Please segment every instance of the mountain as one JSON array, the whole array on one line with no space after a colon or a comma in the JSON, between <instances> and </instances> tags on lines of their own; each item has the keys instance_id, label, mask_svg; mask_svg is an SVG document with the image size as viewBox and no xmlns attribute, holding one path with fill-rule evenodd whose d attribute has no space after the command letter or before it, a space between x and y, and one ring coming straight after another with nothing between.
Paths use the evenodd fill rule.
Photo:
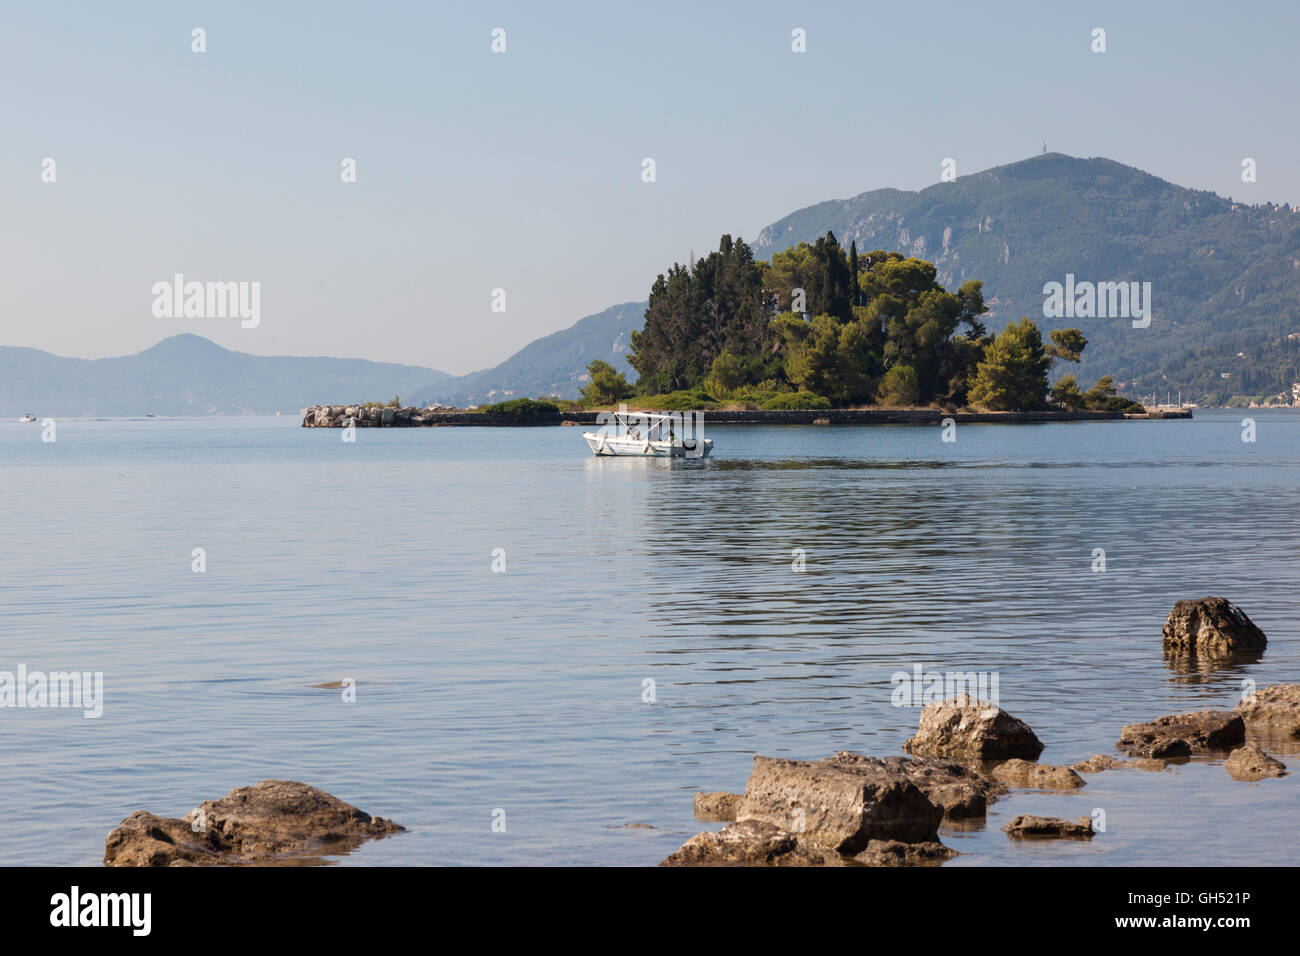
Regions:
<instances>
[{"instance_id":1,"label":"mountain","mask_svg":"<svg viewBox=\"0 0 1300 956\"><path fill-rule=\"evenodd\" d=\"M177 334L136 355L93 360L66 358L30 348L0 347L0 414L16 417L29 411L39 416L196 415L230 415L279 412L292 413L320 401L340 402L383 401L399 392L405 401L415 389L450 377L446 373L422 367L348 359L316 357L265 357L230 351L194 334Z\"/></svg>"},{"instance_id":2,"label":"mountain","mask_svg":"<svg viewBox=\"0 0 1300 956\"><path fill-rule=\"evenodd\" d=\"M503 400L510 397L538 397L554 395L575 399L586 376L586 368L595 359L603 359L635 381L636 374L626 362L625 353L629 346L630 332L642 326L647 302L623 303L582 319L570 327L532 342L495 367L434 383L415 392L415 404L437 402L462 406Z\"/></svg>"},{"instance_id":3,"label":"mountain","mask_svg":"<svg viewBox=\"0 0 1300 956\"><path fill-rule=\"evenodd\" d=\"M1077 374L1084 385L1110 373L1128 396L1181 391L1185 400L1222 405L1235 398L1286 393L1300 378L1300 208L1236 203L1207 191L1187 189L1111 160L1049 153L914 191L880 189L804 208L763 229L753 244L759 259L832 230L844 245L856 240L860 254L885 248L934 261L942 283L953 291L967 278L983 279L991 331L1025 314L1045 329L1078 326L1090 341ZM264 358L228 351L194 335L177 335L138 355L92 361L61 358L31 349L0 348L0 414L225 414L297 410L313 403L387 399L396 391L412 403L479 404L509 397L576 396L590 361L601 357L635 380L625 357L631 331L643 326L645 301L620 304L529 344L498 366L459 377L411 366L325 358ZM1045 318L1044 285L1066 282L1069 274L1078 282L1151 282L1152 317L1148 328L1135 328L1127 318ZM644 289L669 264L649 264Z\"/></svg>"},{"instance_id":4,"label":"mountain","mask_svg":"<svg viewBox=\"0 0 1300 956\"><path fill-rule=\"evenodd\" d=\"M1273 394L1300 380L1300 340L1287 337L1300 329L1300 210L1279 205L1234 203L1211 192L1183 188L1134 168L1103 158L1084 159L1049 153L912 192L884 188L798 210L761 231L753 246L759 259L832 230L845 246L856 240L859 252L896 250L935 262L944 286L954 290L967 278L981 278L991 313L987 325L994 330L1025 314L1044 328L1079 326L1089 339L1079 380L1111 373L1130 395L1183 389L1183 399L1221 405L1232 396ZM1152 319L1148 328L1136 328L1125 318L1044 318L1045 283L1065 283L1069 273L1079 282L1151 282Z\"/></svg>"}]
</instances>

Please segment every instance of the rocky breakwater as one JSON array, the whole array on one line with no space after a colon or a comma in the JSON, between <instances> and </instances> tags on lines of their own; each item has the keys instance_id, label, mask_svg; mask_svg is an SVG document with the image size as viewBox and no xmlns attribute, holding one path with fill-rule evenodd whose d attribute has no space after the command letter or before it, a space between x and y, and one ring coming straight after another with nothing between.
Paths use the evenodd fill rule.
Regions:
<instances>
[{"instance_id":1,"label":"rocky breakwater","mask_svg":"<svg viewBox=\"0 0 1300 956\"><path fill-rule=\"evenodd\" d=\"M358 428L392 427L481 426L560 425L564 420L559 413L545 411L524 415L471 410L449 409L441 406L417 407L342 405L314 405L304 411L302 428L345 428L351 424Z\"/></svg>"},{"instance_id":2,"label":"rocky breakwater","mask_svg":"<svg viewBox=\"0 0 1300 956\"><path fill-rule=\"evenodd\" d=\"M217 801L206 801L181 818L163 818L143 810L134 811L106 839L104 862L109 866L245 865L312 862L322 856L348 852L367 840L401 832L405 829L392 821L370 815L321 790L293 781L265 780L250 787L237 788Z\"/></svg>"}]
</instances>

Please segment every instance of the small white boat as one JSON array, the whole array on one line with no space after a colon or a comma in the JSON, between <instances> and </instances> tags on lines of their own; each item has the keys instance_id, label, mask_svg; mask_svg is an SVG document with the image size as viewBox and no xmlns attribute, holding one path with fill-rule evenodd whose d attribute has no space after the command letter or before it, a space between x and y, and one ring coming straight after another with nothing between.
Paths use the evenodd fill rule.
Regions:
<instances>
[{"instance_id":1,"label":"small white boat","mask_svg":"<svg viewBox=\"0 0 1300 956\"><path fill-rule=\"evenodd\" d=\"M36 421L36 417L30 413L19 419L20 422L32 422Z\"/></svg>"},{"instance_id":2,"label":"small white boat","mask_svg":"<svg viewBox=\"0 0 1300 956\"><path fill-rule=\"evenodd\" d=\"M695 459L708 457L712 450L713 440L701 437L684 437L684 432L699 430L683 428L685 419L682 414L634 413L621 412L611 415L611 422L603 426L601 432L583 432L584 438L596 456L658 457Z\"/></svg>"}]
</instances>

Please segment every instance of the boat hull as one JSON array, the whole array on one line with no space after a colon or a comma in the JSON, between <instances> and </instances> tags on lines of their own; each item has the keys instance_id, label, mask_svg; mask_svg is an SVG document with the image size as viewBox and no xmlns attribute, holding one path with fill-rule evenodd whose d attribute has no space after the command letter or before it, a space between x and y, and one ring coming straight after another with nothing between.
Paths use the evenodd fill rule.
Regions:
<instances>
[{"instance_id":1,"label":"boat hull","mask_svg":"<svg viewBox=\"0 0 1300 956\"><path fill-rule=\"evenodd\" d=\"M584 438L595 455L600 456L676 458L707 458L711 452L713 443L711 439L701 439L690 443L695 447L685 447L683 443L674 443L666 441L655 441L624 436L613 436L596 433L584 433Z\"/></svg>"}]
</instances>

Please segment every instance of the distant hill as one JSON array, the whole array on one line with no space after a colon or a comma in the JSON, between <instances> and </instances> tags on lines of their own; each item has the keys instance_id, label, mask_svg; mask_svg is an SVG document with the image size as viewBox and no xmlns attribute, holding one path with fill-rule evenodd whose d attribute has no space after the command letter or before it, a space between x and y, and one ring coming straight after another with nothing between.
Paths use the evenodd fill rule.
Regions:
<instances>
[{"instance_id":1,"label":"distant hill","mask_svg":"<svg viewBox=\"0 0 1300 956\"><path fill-rule=\"evenodd\" d=\"M509 397L538 397L554 395L575 399L585 378L587 366L595 359L604 359L634 382L637 375L626 362L625 353L629 346L630 332L642 327L647 302L623 303L582 319L570 327L532 342L495 367L459 377L446 379L419 390L414 397L417 404L437 402L462 406L503 400Z\"/></svg>"},{"instance_id":2,"label":"distant hill","mask_svg":"<svg viewBox=\"0 0 1300 956\"><path fill-rule=\"evenodd\" d=\"M262 357L228 350L194 334L177 334L136 355L94 360L66 358L30 348L0 347L0 413L14 417L30 412L38 416L227 415L282 412L292 413L317 402L387 401L397 392L406 402L415 389L449 377L446 373L421 367L352 359L301 357Z\"/></svg>"},{"instance_id":3,"label":"distant hill","mask_svg":"<svg viewBox=\"0 0 1300 956\"><path fill-rule=\"evenodd\" d=\"M1081 159L1050 153L913 191L881 189L800 209L761 231L753 246L759 259L832 230L845 246L855 239L860 252L895 250L936 262L941 283L954 290L969 277L983 279L991 330L1026 314L1045 328L1079 326L1090 340L1078 376L1085 384L1111 373L1129 396L1182 391L1184 400L1223 405L1235 397L1276 395L1300 380L1300 333L1300 285L1300 214L1285 206L1236 204L1211 192L1187 189L1105 158ZM31 349L0 348L0 411L4 414L238 414L244 412L295 411L310 404L401 398L414 403L481 404L510 397L577 396L588 363L601 357L636 380L625 358L631 332L643 326L645 301L617 305L525 346L496 367L457 377L411 366L326 358L265 358L231 352L195 335L177 335L138 355L92 361L61 358ZM1088 282L1150 281L1154 309L1149 328L1137 329L1121 318L1044 318L1044 284L1064 281L1068 273ZM670 264L663 262L646 266L644 289Z\"/></svg>"},{"instance_id":4,"label":"distant hill","mask_svg":"<svg viewBox=\"0 0 1300 956\"><path fill-rule=\"evenodd\" d=\"M880 189L800 209L761 231L752 244L759 259L832 230L845 246L855 239L860 251L896 250L935 262L941 283L954 290L967 278L982 278L993 331L1026 314L1044 328L1079 326L1090 340L1081 368L1068 368L1088 384L1102 374L1112 374L1128 395L1183 393L1184 400L1223 405L1235 396L1262 396L1289 390L1300 377L1300 333L1300 214L1285 206L1236 204L1213 193L1185 188L1105 158L1085 159L1050 153L917 190ZM645 302L620 305L529 345L498 366L418 391L421 400L466 404L502 399L506 395L575 397L587 362L604 356L635 380L623 357L631 330L642 327ZM1044 284L1065 281L1068 273L1081 282L1151 282L1154 315L1148 328L1136 329L1124 318L1044 318ZM645 289L671 264L666 261L646 268Z\"/></svg>"},{"instance_id":5,"label":"distant hill","mask_svg":"<svg viewBox=\"0 0 1300 956\"><path fill-rule=\"evenodd\" d=\"M1090 341L1079 378L1113 374L1129 394L1183 389L1183 399L1219 405L1234 396L1290 391L1291 382L1300 381L1300 340L1286 337L1300 330L1300 214L1285 206L1235 204L1211 192L1187 189L1107 159L1081 159L1050 153L910 192L886 188L801 209L763 230L754 243L759 259L832 230L845 246L856 239L859 251L896 250L935 262L944 285L953 290L968 278L980 278L993 313L987 324L996 329L1024 314L1045 328L1079 326ZM1153 317L1149 328L1136 329L1120 318L1043 318L1044 283L1064 281L1068 272L1079 280L1152 282Z\"/></svg>"}]
</instances>

